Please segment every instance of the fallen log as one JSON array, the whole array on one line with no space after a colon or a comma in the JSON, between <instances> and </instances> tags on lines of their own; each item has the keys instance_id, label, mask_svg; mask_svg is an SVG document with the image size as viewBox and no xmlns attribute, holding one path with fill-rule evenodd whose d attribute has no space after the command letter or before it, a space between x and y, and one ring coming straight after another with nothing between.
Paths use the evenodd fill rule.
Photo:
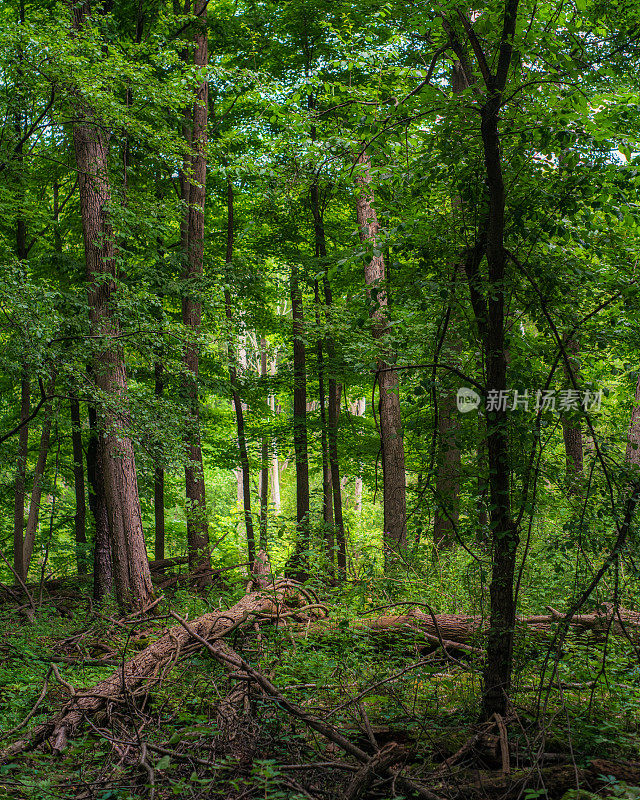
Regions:
<instances>
[{"instance_id":1,"label":"fallen log","mask_svg":"<svg viewBox=\"0 0 640 800\"><path fill-rule=\"evenodd\" d=\"M82 722L83 717L94 715L111 703L116 703L134 695L143 683L145 694L153 684L161 680L174 663L202 646L179 624L169 629L160 639L151 644L106 678L86 691L73 691L70 699L61 710L47 721L36 727L29 738L17 741L0 753L0 763L49 740L54 752L61 752ZM219 640L240 628L249 627L257 616L277 619L285 610L285 600L298 596L301 589L293 582L286 580L271 581L266 554L258 554L254 582L258 584L258 589L247 594L228 610L209 612L191 623L192 628L205 641L211 642Z\"/></svg>"},{"instance_id":2,"label":"fallen log","mask_svg":"<svg viewBox=\"0 0 640 800\"><path fill-rule=\"evenodd\" d=\"M429 643L436 644L442 643L445 647L480 654L483 650L474 646L489 629L489 621L481 616L461 614L427 614L417 610L413 610L401 615L385 614L369 619L362 617L349 622L348 629L378 635L385 635L391 633L411 633L425 638ZM570 629L579 634L591 632L601 636L608 631L613 635L640 636L640 614L622 609L607 609L607 611L574 616L570 623ZM517 618L518 629L534 635L547 637L564 618L563 614L553 609L550 614ZM306 633L339 628L343 623L325 617L301 629Z\"/></svg>"}]
</instances>

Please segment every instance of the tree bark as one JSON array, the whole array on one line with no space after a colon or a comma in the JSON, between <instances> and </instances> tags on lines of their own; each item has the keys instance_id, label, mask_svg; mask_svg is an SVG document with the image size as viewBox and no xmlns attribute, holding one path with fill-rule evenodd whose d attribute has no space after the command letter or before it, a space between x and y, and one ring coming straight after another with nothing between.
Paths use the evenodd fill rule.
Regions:
<instances>
[{"instance_id":1,"label":"tree bark","mask_svg":"<svg viewBox=\"0 0 640 800\"><path fill-rule=\"evenodd\" d=\"M14 570L21 576L25 575L24 564L24 533L25 497L26 471L28 451L28 439L29 425L24 423L19 433L18 451L16 462L16 472L14 496ZM25 423L30 413L30 382L26 367L23 367L21 378L20 422Z\"/></svg>"},{"instance_id":2,"label":"tree bark","mask_svg":"<svg viewBox=\"0 0 640 800\"><path fill-rule=\"evenodd\" d=\"M340 403L340 388L335 376L337 366L335 343L331 333L327 332L325 339L329 370L328 389L329 397L327 437L329 465L331 480L331 492L333 499L333 518L337 548L336 554L339 572L343 577L346 573L346 549L342 503L342 497L338 451L338 423ZM310 189L311 206L314 223L316 257L326 262L327 252L323 217L320 206L318 182L314 181ZM327 322L331 324L332 295L325 264L322 275ZM324 386L321 400L324 401Z\"/></svg>"},{"instance_id":3,"label":"tree bark","mask_svg":"<svg viewBox=\"0 0 640 800\"><path fill-rule=\"evenodd\" d=\"M272 444L272 455L270 469L271 479L270 483L271 487L271 499L277 514L281 511L280 479L279 464L277 443L275 439ZM275 416L280 413L280 407L276 403L275 395L270 395L269 400L269 404L272 412ZM277 367L277 354L275 354L270 366L270 375L275 378Z\"/></svg>"},{"instance_id":4,"label":"tree bark","mask_svg":"<svg viewBox=\"0 0 640 800\"><path fill-rule=\"evenodd\" d=\"M154 550L154 559L157 561L165 559L165 525L164 502L164 469L161 463L156 463L154 470L154 521L155 527ZM164 391L164 369L161 361L156 361L154 367L155 389L155 394L157 398L162 398Z\"/></svg>"},{"instance_id":5,"label":"tree bark","mask_svg":"<svg viewBox=\"0 0 640 800\"><path fill-rule=\"evenodd\" d=\"M363 480L361 475L356 475L354 489L354 505L356 513L362 513ZM362 417L365 415L366 403L365 398L359 398L356 402L354 412L356 416Z\"/></svg>"},{"instance_id":6,"label":"tree bark","mask_svg":"<svg viewBox=\"0 0 640 800\"><path fill-rule=\"evenodd\" d=\"M195 103L190 114L191 118L187 139L191 149L188 164L189 174L183 175L183 196L187 218L183 226L183 241L185 260L185 277L190 284L182 301L182 313L183 323L189 332L184 359L187 376L187 399L189 410L186 438L188 459L185 469L185 484L187 504L187 539L191 571L200 566L210 566L209 538L206 505L206 494L200 434L200 414L198 393L199 351L198 337L202 319L202 303L193 290L199 291L198 283L203 274L205 188L207 170L206 155L208 112L208 82L204 79L198 88ZM207 0L196 0L193 11L198 17L195 35L194 67L205 68L208 63L208 44L206 22Z\"/></svg>"},{"instance_id":7,"label":"tree bark","mask_svg":"<svg viewBox=\"0 0 640 800\"><path fill-rule=\"evenodd\" d=\"M509 440L507 410L499 404L497 409L487 410L487 444L489 471L489 490L493 544L492 574L490 586L490 629L488 637L482 703L482 717L487 720L495 713L505 715L511 686L516 605L514 593L514 578L519 535L511 514ZM487 99L481 109L481 134L489 199L489 212L486 233L486 253L488 272L485 353L487 369L487 392L499 392L507 389L507 366L504 330L505 318L505 289L506 255L504 245L505 217L505 188L502 168L499 124L501 104L511 62L512 46L517 16L518 0L507 0L504 7L503 28L495 76L486 76Z\"/></svg>"},{"instance_id":8,"label":"tree bark","mask_svg":"<svg viewBox=\"0 0 640 800\"><path fill-rule=\"evenodd\" d=\"M23 568L22 577L26 582L34 547L36 533L38 526L42 489L50 439L53 400L48 400L45 404L43 410L43 420L38 458L35 466L29 511L27 523L25 528L23 548ZM56 377L54 373L48 387L47 395L51 396L54 390Z\"/></svg>"},{"instance_id":9,"label":"tree bark","mask_svg":"<svg viewBox=\"0 0 640 800\"><path fill-rule=\"evenodd\" d=\"M625 462L629 465L635 466L640 465L640 373L639 373L636 386L635 395L635 401L631 416L627 439L625 458Z\"/></svg>"},{"instance_id":10,"label":"tree bark","mask_svg":"<svg viewBox=\"0 0 640 800\"><path fill-rule=\"evenodd\" d=\"M399 380L396 372L389 368L389 354L384 352L385 347L377 360L377 370L379 389L379 408L383 477L385 551L392 554L406 550L406 492L405 459L399 391ZM378 340L383 339L386 332L388 299L385 287L385 261L378 244L379 223L374 205L374 195L371 188L370 165L369 158L365 151L358 157L358 163L361 167L357 180L359 191L357 202L357 218L361 242L371 248L365 259L365 280L369 301L372 305L373 335Z\"/></svg>"},{"instance_id":11,"label":"tree bark","mask_svg":"<svg viewBox=\"0 0 640 800\"><path fill-rule=\"evenodd\" d=\"M85 493L84 462L82 443L82 431L80 417L80 405L77 397L72 396L70 400L71 433L74 467L75 509L74 522L77 568L79 576L87 573L86 534L86 510Z\"/></svg>"},{"instance_id":12,"label":"tree bark","mask_svg":"<svg viewBox=\"0 0 640 800\"><path fill-rule=\"evenodd\" d=\"M436 505L434 517L434 545L436 549L449 546L454 543L458 525L460 508L459 494L461 451L457 441L459 425L456 413L456 394L450 391L438 398L438 458L436 478Z\"/></svg>"},{"instance_id":13,"label":"tree bark","mask_svg":"<svg viewBox=\"0 0 640 800\"><path fill-rule=\"evenodd\" d=\"M242 476L242 494L247 542L248 558L251 568L255 558L255 540L251 508L250 481L249 461L246 440L243 407L238 388L235 350L232 337L233 315L231 300L231 294L227 283L224 291L226 319L229 325L228 354L228 368L236 417L239 452ZM227 181L227 208L228 212L227 227L226 266L229 277L233 266L234 244L234 198L233 187L230 177Z\"/></svg>"},{"instance_id":14,"label":"tree bark","mask_svg":"<svg viewBox=\"0 0 640 800\"><path fill-rule=\"evenodd\" d=\"M583 452L582 429L579 415L575 413L563 413L561 419L566 458L566 469L567 491L569 495L579 495L583 474ZM579 342L573 338L565 342L565 347L570 365L563 361L565 375L569 389L573 389L579 378Z\"/></svg>"},{"instance_id":15,"label":"tree bark","mask_svg":"<svg viewBox=\"0 0 640 800\"><path fill-rule=\"evenodd\" d=\"M78 102L73 136L78 176L87 278L89 283L88 298L92 334L106 344L96 356L94 369L96 384L104 399L101 408L102 421L104 486L111 539L111 548L117 600L122 608L144 608L152 602L154 596L142 526L133 444L127 429L129 424L127 377L123 351L118 342L120 327L112 307L115 291L115 254L113 233L106 209L112 198L108 172L109 135L101 121L91 109ZM74 7L74 28L81 29L87 4Z\"/></svg>"},{"instance_id":16,"label":"tree bark","mask_svg":"<svg viewBox=\"0 0 640 800\"><path fill-rule=\"evenodd\" d=\"M293 329L293 376L294 380L293 395L293 423L296 476L296 507L297 535L295 549L291 559L291 566L296 576L302 580L308 577L307 556L309 545L309 478L306 409L307 405L306 366L306 348L303 336L304 328L304 318L302 296L299 280L299 269L294 259L291 266L291 276L290 289L292 305Z\"/></svg>"},{"instance_id":17,"label":"tree bark","mask_svg":"<svg viewBox=\"0 0 640 800\"><path fill-rule=\"evenodd\" d=\"M261 445L260 499L260 549L266 552L267 548L268 499L269 454L269 439L267 435L263 433ZM267 369L267 340L261 337L260 344L261 351L260 356L260 372L262 381L266 382L268 374Z\"/></svg>"},{"instance_id":18,"label":"tree bark","mask_svg":"<svg viewBox=\"0 0 640 800\"><path fill-rule=\"evenodd\" d=\"M97 425L97 412L95 404L90 402L88 406L89 426L89 439L87 451L87 472L89 505L95 522L95 530L93 560L93 599L99 603L113 591L113 578L110 546L111 536L109 530L109 523L104 485L103 462L103 444L101 435Z\"/></svg>"},{"instance_id":19,"label":"tree bark","mask_svg":"<svg viewBox=\"0 0 640 800\"><path fill-rule=\"evenodd\" d=\"M333 503L331 476L328 451L327 432L326 396L324 382L324 360L323 337L319 335L316 344L316 351L318 366L318 394L320 415L323 488L323 517L329 562L330 572L333 568L335 542L334 535ZM321 325L319 284L317 279L314 285L316 312L316 325L319 331ZM316 240L316 250L318 249Z\"/></svg>"}]
</instances>

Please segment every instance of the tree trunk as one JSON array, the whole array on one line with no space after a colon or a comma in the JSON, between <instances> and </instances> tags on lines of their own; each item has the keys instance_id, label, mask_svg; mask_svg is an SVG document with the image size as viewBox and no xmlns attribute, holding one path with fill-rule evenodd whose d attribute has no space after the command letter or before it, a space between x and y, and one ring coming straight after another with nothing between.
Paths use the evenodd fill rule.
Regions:
<instances>
[{"instance_id":1,"label":"tree trunk","mask_svg":"<svg viewBox=\"0 0 640 800\"><path fill-rule=\"evenodd\" d=\"M482 703L482 717L488 719L495 713L505 715L511 684L516 604L514 593L514 577L519 536L511 511L510 486L509 435L506 409L500 403L498 409L487 410L487 440L489 475L489 492L493 541L492 575L490 586L490 628L487 645ZM485 354L487 369L487 393L505 391L507 387L507 366L505 354L505 285L506 255L504 245L505 215L505 189L502 169L499 127L499 116L504 88L508 77L517 13L518 0L507 0L496 76L487 81L487 100L481 110L481 133L489 198L489 212L486 233L486 253L488 270Z\"/></svg>"},{"instance_id":2,"label":"tree trunk","mask_svg":"<svg viewBox=\"0 0 640 800\"><path fill-rule=\"evenodd\" d=\"M86 510L85 493L84 462L82 443L82 431L80 417L80 405L77 397L71 396L70 401L71 432L74 467L75 507L74 523L76 548L77 571L79 575L87 574L86 531Z\"/></svg>"},{"instance_id":3,"label":"tree trunk","mask_svg":"<svg viewBox=\"0 0 640 800\"><path fill-rule=\"evenodd\" d=\"M363 480L361 475L357 475L355 479L354 492L354 508L357 513L362 513ZM356 402L354 412L356 416L362 417L365 415L366 405L365 398L359 398Z\"/></svg>"},{"instance_id":4,"label":"tree trunk","mask_svg":"<svg viewBox=\"0 0 640 800\"><path fill-rule=\"evenodd\" d=\"M269 439L267 435L263 433L261 447L260 497L260 549L267 552L268 495L269 457ZM267 377L267 340L261 337L260 344L261 349L260 358L260 372L262 381L266 383Z\"/></svg>"},{"instance_id":5,"label":"tree trunk","mask_svg":"<svg viewBox=\"0 0 640 800\"><path fill-rule=\"evenodd\" d=\"M94 403L88 403L89 427L89 439L87 451L87 472L89 505L95 522L95 531L93 561L93 599L99 603L112 592L113 584L112 563L111 559L109 523L104 485L103 462L103 440L97 425L97 411Z\"/></svg>"},{"instance_id":6,"label":"tree trunk","mask_svg":"<svg viewBox=\"0 0 640 800\"><path fill-rule=\"evenodd\" d=\"M248 558L251 568L255 558L255 540L251 510L250 479L249 464L244 421L243 406L238 389L235 353L232 336L233 316L231 301L231 294L227 283L224 291L226 319L229 325L228 354L230 380L237 424L238 444L242 476L242 492L247 542ZM227 181L227 208L228 212L227 229L226 266L229 278L233 266L234 244L234 200L233 187L230 177Z\"/></svg>"},{"instance_id":7,"label":"tree trunk","mask_svg":"<svg viewBox=\"0 0 640 800\"><path fill-rule=\"evenodd\" d=\"M640 465L640 373L639 373L636 386L635 395L635 401L631 416L626 446L625 461L628 465L636 466Z\"/></svg>"},{"instance_id":8,"label":"tree trunk","mask_svg":"<svg viewBox=\"0 0 640 800\"><path fill-rule=\"evenodd\" d=\"M188 159L189 174L183 176L183 199L185 203L187 219L183 227L183 241L185 261L185 278L191 283L182 301L182 321L190 334L185 350L185 361L189 415L186 434L188 459L185 469L185 481L187 505L187 540L191 571L200 566L210 566L209 538L206 505L206 495L200 433L200 416L198 392L199 352L198 337L201 325L202 303L194 292L199 292L198 282L203 273L205 188L207 167L206 157L208 110L208 83L205 78L198 88L196 100L191 113L191 125L188 129L188 142L192 150ZM193 11L198 17L195 35L194 67L202 69L208 65L208 45L206 24L207 0L196 0Z\"/></svg>"},{"instance_id":9,"label":"tree trunk","mask_svg":"<svg viewBox=\"0 0 640 800\"><path fill-rule=\"evenodd\" d=\"M43 410L43 422L38 457L34 472L33 483L28 518L24 534L23 553L23 568L22 577L26 582L32 556L39 519L40 506L42 493L42 487L49 447L52 417L52 400L48 400L45 404ZM55 373L51 378L47 393L50 397L53 393L56 378Z\"/></svg>"},{"instance_id":10,"label":"tree trunk","mask_svg":"<svg viewBox=\"0 0 640 800\"><path fill-rule=\"evenodd\" d=\"M278 457L278 449L275 439L272 445L272 454L270 470L271 476L271 500L274 506L275 511L279 513L281 509L279 460ZM280 414L280 408L276 403L275 396L270 394L269 401L270 408L274 414ZM270 367L270 375L275 378L277 367L277 357L275 354Z\"/></svg>"},{"instance_id":11,"label":"tree trunk","mask_svg":"<svg viewBox=\"0 0 640 800\"><path fill-rule=\"evenodd\" d=\"M583 474L583 452L582 431L579 413L570 412L561 414L562 427L566 458L566 471L567 491L569 495L579 495ZM570 365L563 361L564 371L569 389L573 390L574 386L578 382L579 374L579 342L575 339L571 339L565 342L565 348Z\"/></svg>"},{"instance_id":12,"label":"tree trunk","mask_svg":"<svg viewBox=\"0 0 640 800\"><path fill-rule=\"evenodd\" d=\"M382 453L384 510L384 537L386 555L406 550L406 494L405 461L398 377L396 372L389 368L388 353L383 352L377 359L381 448ZM385 287L385 262L377 243L379 227L371 184L369 158L365 151L358 157L358 164L362 166L357 179L359 190L357 201L357 218L361 242L371 248L365 259L365 280L369 301L372 305L373 334L376 339L383 339L386 332L388 299Z\"/></svg>"},{"instance_id":13,"label":"tree trunk","mask_svg":"<svg viewBox=\"0 0 640 800\"><path fill-rule=\"evenodd\" d=\"M328 453L326 399L324 381L324 362L323 337L319 335L316 344L316 350L318 366L318 394L320 414L323 487L323 520L329 560L330 572L333 568L334 554L334 530L333 507L331 476ZM321 326L319 284L317 279L314 285L316 312L316 325L319 331ZM316 249L318 249L317 240L316 241Z\"/></svg>"},{"instance_id":14,"label":"tree trunk","mask_svg":"<svg viewBox=\"0 0 640 800\"><path fill-rule=\"evenodd\" d=\"M297 534L295 550L291 560L291 566L298 579L304 579L308 576L307 553L309 546L309 482L306 408L307 409L306 371L306 350L303 336L304 328L304 320L302 294L299 282L298 266L294 259L291 266L291 280L290 287L292 306L293 328L293 375L294 379L293 396L293 424L296 473L296 508Z\"/></svg>"},{"instance_id":15,"label":"tree trunk","mask_svg":"<svg viewBox=\"0 0 640 800\"><path fill-rule=\"evenodd\" d=\"M18 453L16 461L16 471L14 501L14 570L21 576L25 575L24 564L24 537L25 493L26 470L28 450L28 437L29 425L24 423L19 433ZM25 423L30 413L30 383L27 369L23 367L21 378L21 389L20 422Z\"/></svg>"},{"instance_id":16,"label":"tree trunk","mask_svg":"<svg viewBox=\"0 0 640 800\"><path fill-rule=\"evenodd\" d=\"M105 348L96 355L94 369L96 384L106 398L102 408L103 466L104 486L111 538L111 548L117 600L122 608L144 608L152 602L154 596L142 526L133 444L129 434L128 389L124 355L117 339L120 333L119 324L113 313L115 257L113 233L106 210L111 200L108 167L109 134L92 110L78 102L73 137L77 165L87 277L89 283L88 298L92 334L105 342ZM74 27L81 28L86 5L74 7Z\"/></svg>"},{"instance_id":17,"label":"tree trunk","mask_svg":"<svg viewBox=\"0 0 640 800\"><path fill-rule=\"evenodd\" d=\"M438 460L436 478L436 506L434 518L434 545L436 549L449 546L454 543L458 525L460 508L459 499L459 492L461 453L457 440L459 429L459 425L456 413L456 394L450 391L438 398Z\"/></svg>"},{"instance_id":18,"label":"tree trunk","mask_svg":"<svg viewBox=\"0 0 640 800\"><path fill-rule=\"evenodd\" d=\"M156 463L154 471L154 519L155 527L154 550L154 559L157 561L165 559L165 525L164 502L164 468L160 463ZM155 394L157 398L162 398L164 391L164 369L161 361L156 361L154 366L155 388Z\"/></svg>"}]
</instances>

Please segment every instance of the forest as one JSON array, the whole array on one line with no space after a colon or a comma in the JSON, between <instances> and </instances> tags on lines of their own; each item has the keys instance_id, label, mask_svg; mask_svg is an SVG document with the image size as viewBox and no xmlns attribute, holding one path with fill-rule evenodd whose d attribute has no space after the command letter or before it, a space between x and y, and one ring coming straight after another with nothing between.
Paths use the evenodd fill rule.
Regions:
<instances>
[{"instance_id":1,"label":"forest","mask_svg":"<svg viewBox=\"0 0 640 800\"><path fill-rule=\"evenodd\" d=\"M0 20L0 798L299 800L640 800L640 109L640 0L280 0L3 0Z\"/></svg>"}]
</instances>

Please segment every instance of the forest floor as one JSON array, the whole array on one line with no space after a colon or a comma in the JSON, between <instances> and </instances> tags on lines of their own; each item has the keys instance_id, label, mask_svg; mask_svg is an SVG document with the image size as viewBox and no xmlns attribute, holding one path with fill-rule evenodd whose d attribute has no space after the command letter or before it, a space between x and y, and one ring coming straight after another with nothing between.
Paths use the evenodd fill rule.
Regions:
<instances>
[{"instance_id":1,"label":"forest floor","mask_svg":"<svg viewBox=\"0 0 640 800\"><path fill-rule=\"evenodd\" d=\"M640 799L640 664L634 638L571 631L560 649L551 647L552 635L519 631L512 705L507 715L478 725L483 633L459 649L424 637L414 625L382 632L359 622L389 612L383 596L354 599L354 594L340 588L318 587L292 598L297 590L285 587L276 612L247 612L245 583L216 585L206 594L182 590L166 596L151 614L120 618L113 607L96 608L78 593L48 592L34 614L6 601L0 608L0 749L0 797L110 800L132 798L228 798L234 800L397 798L583 798L593 795ZM61 709L84 709L63 736L29 744L28 736ZM147 653L174 638L176 645L150 676L129 673L123 692L121 678L130 667L141 669ZM214 636L208 627L201 643L193 637L203 613L228 628ZM90 694L110 676L115 677L106 699ZM190 645L177 642L182 630Z\"/></svg>"}]
</instances>

